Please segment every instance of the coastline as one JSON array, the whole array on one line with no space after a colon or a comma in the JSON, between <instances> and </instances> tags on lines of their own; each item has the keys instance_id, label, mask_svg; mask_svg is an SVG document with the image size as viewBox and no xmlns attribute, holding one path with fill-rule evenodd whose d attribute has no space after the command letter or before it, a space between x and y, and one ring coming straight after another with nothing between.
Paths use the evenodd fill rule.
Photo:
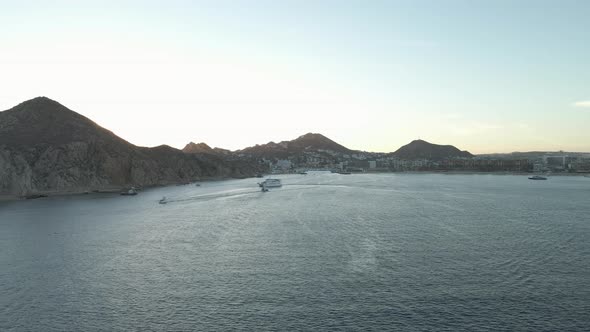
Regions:
<instances>
[{"instance_id":1,"label":"coastline","mask_svg":"<svg viewBox=\"0 0 590 332\"><path fill-rule=\"evenodd\" d=\"M94 188L90 189L86 188L72 189L58 191L54 190L39 191L30 193L30 195L47 195L43 197L27 199L25 195L21 195L8 193L0 193L0 202L27 200L32 200L53 197L61 197L83 195L119 194L123 191L129 189L132 185L126 186L106 186L99 188ZM204 177L199 180L188 182L176 182L146 186L134 186L140 190L170 186L177 186L205 182L211 182L236 179L250 178L248 177L242 177L238 178L234 177Z\"/></svg>"},{"instance_id":2,"label":"coastline","mask_svg":"<svg viewBox=\"0 0 590 332\"><path fill-rule=\"evenodd\" d=\"M30 194L35 195L47 195L43 197L28 199L24 197L26 196L7 193L0 193L0 202L26 200L38 199L50 197L58 197L84 195L118 194L132 186L106 186L101 188L85 189L72 189L60 191L41 191ZM478 175L519 176L530 176L534 174L529 172L493 172L471 171L367 171L365 172L355 172L351 174L363 175L370 174L396 174L400 175L405 174L422 174L459 175ZM197 181L162 184L140 187L140 190L161 187L186 185L203 182L212 182L236 179L256 178L254 177L206 177ZM588 177L589 173L552 173L550 177L560 176L577 177ZM295 174L297 173L278 173L286 175Z\"/></svg>"},{"instance_id":3,"label":"coastline","mask_svg":"<svg viewBox=\"0 0 590 332\"><path fill-rule=\"evenodd\" d=\"M365 172L353 173L354 174L377 174L381 173L404 174L444 174L455 175L453 174L462 175L520 175L524 176L526 175L530 176L540 173L530 172L501 171L488 172L484 171L460 171L451 170L449 171L399 171L383 172L379 171L373 172L369 171ZM590 174L590 173L562 173L549 173L551 174L542 173L550 177L559 176L578 176L583 177Z\"/></svg>"}]
</instances>

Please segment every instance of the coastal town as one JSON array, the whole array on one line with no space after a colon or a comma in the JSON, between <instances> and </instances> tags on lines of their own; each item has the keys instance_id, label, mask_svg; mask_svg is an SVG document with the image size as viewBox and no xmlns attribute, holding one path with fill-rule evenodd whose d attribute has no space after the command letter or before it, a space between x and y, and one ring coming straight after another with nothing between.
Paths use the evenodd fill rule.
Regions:
<instances>
[{"instance_id":1,"label":"coastal town","mask_svg":"<svg viewBox=\"0 0 590 332\"><path fill-rule=\"evenodd\" d=\"M351 153L341 153L330 150L305 151L300 154L284 158L272 158L264 157L259 160L271 173L296 173L309 170L326 170L352 172L391 172L426 171L447 172L451 171L462 172L500 172L533 173L547 172L556 173L590 173L590 153L540 152L487 155L478 155L471 157L458 157L454 156L441 158L400 158L388 153L359 152ZM244 153L241 157L247 157Z\"/></svg>"}]
</instances>

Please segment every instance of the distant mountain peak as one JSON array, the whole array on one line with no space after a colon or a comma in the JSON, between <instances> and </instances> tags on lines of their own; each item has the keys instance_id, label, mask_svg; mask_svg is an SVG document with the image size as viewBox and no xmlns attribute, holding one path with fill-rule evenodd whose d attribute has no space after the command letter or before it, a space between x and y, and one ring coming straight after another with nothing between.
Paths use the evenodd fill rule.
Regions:
<instances>
[{"instance_id":1,"label":"distant mountain peak","mask_svg":"<svg viewBox=\"0 0 590 332\"><path fill-rule=\"evenodd\" d=\"M326 139L328 138L323 135L322 134L309 132L310 133L307 133L298 137L297 139L308 138L321 138Z\"/></svg>"},{"instance_id":2,"label":"distant mountain peak","mask_svg":"<svg viewBox=\"0 0 590 332\"><path fill-rule=\"evenodd\" d=\"M40 96L21 102L21 104L22 104L34 102L43 102L56 103L60 104L58 102L45 96Z\"/></svg>"},{"instance_id":3,"label":"distant mountain peak","mask_svg":"<svg viewBox=\"0 0 590 332\"><path fill-rule=\"evenodd\" d=\"M199 143L189 142L182 150L183 152L192 154L201 153L216 154L217 152L208 145L207 144L203 142Z\"/></svg>"},{"instance_id":4,"label":"distant mountain peak","mask_svg":"<svg viewBox=\"0 0 590 332\"><path fill-rule=\"evenodd\" d=\"M302 140L310 142L315 148L319 149L330 150L343 153L349 153L353 151L344 146L321 134L317 133L310 133L303 136Z\"/></svg>"},{"instance_id":5,"label":"distant mountain peak","mask_svg":"<svg viewBox=\"0 0 590 332\"><path fill-rule=\"evenodd\" d=\"M440 145L431 143L421 139L411 141L409 144L400 147L399 149L392 153L393 156L402 159L425 159L438 160L448 158L470 158L474 156L467 151L462 151L451 145Z\"/></svg>"},{"instance_id":6,"label":"distant mountain peak","mask_svg":"<svg viewBox=\"0 0 590 332\"><path fill-rule=\"evenodd\" d=\"M75 114L77 114L58 102L47 97L41 96L22 102L11 109L4 112L21 113L25 113L38 114L60 112L69 112Z\"/></svg>"},{"instance_id":7,"label":"distant mountain peak","mask_svg":"<svg viewBox=\"0 0 590 332\"><path fill-rule=\"evenodd\" d=\"M48 97L44 96L39 96L24 102L36 101L39 102L43 102L58 103L58 104L60 103Z\"/></svg>"},{"instance_id":8,"label":"distant mountain peak","mask_svg":"<svg viewBox=\"0 0 590 332\"><path fill-rule=\"evenodd\" d=\"M213 149L210 146L203 142L197 143L195 143L191 141L191 142L186 145L185 147L198 147L208 149Z\"/></svg>"},{"instance_id":9,"label":"distant mountain peak","mask_svg":"<svg viewBox=\"0 0 590 332\"><path fill-rule=\"evenodd\" d=\"M22 102L13 108L14 109L23 110L21 111L30 110L42 111L61 110L70 110L63 105L56 101L44 96L39 96L26 101Z\"/></svg>"},{"instance_id":10,"label":"distant mountain peak","mask_svg":"<svg viewBox=\"0 0 590 332\"><path fill-rule=\"evenodd\" d=\"M280 143L270 142L266 144L249 147L237 152L266 157L281 158L298 155L306 151L316 151L323 150L344 153L349 153L352 151L321 134L309 132L294 139L289 141L281 141Z\"/></svg>"},{"instance_id":11,"label":"distant mountain peak","mask_svg":"<svg viewBox=\"0 0 590 332\"><path fill-rule=\"evenodd\" d=\"M73 141L116 141L129 144L84 116L69 109L58 102L46 97L37 97L21 103L10 109L0 113L0 142L5 144L21 146L39 144L60 144Z\"/></svg>"}]
</instances>

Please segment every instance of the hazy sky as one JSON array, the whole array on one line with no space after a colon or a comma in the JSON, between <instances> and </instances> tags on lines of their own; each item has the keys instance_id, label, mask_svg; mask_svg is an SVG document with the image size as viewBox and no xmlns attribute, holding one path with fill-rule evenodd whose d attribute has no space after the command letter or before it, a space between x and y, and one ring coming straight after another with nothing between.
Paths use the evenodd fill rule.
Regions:
<instances>
[{"instance_id":1,"label":"hazy sky","mask_svg":"<svg viewBox=\"0 0 590 332\"><path fill-rule=\"evenodd\" d=\"M491 1L320 1L238 1L0 1L0 110L8 109L25 100L45 95L88 117L136 145L151 146L166 144L181 148L191 140L234 150L258 143L291 139L308 132L319 132L350 148L374 151L392 151L414 139L421 138L438 144L452 144L475 153L544 149L590 151L590 1Z\"/></svg>"}]
</instances>

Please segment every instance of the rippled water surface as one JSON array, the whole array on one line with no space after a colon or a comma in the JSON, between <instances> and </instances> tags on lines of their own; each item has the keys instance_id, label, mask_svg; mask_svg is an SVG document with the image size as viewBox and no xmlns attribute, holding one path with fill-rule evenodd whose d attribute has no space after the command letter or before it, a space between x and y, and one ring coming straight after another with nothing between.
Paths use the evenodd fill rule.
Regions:
<instances>
[{"instance_id":1,"label":"rippled water surface","mask_svg":"<svg viewBox=\"0 0 590 332\"><path fill-rule=\"evenodd\" d=\"M0 330L4 331L253 330L471 330L590 331L590 178L555 176L546 181L530 181L524 176L411 174L347 175L312 173L305 175L280 176L285 186L262 194L253 178L147 190L134 197L100 194L0 203ZM156 202L165 194L171 203L162 206Z\"/></svg>"}]
</instances>

